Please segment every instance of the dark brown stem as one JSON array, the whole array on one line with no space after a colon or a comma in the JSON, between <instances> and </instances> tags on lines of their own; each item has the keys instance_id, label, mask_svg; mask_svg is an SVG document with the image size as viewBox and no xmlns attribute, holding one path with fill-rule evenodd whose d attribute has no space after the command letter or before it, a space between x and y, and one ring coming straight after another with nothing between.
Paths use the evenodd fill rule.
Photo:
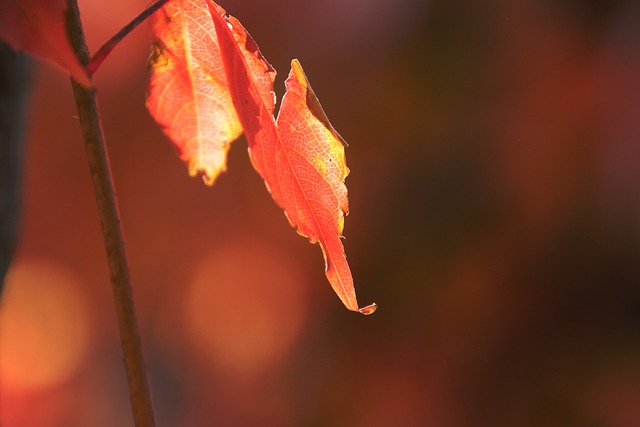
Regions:
<instances>
[{"instance_id":1,"label":"dark brown stem","mask_svg":"<svg viewBox=\"0 0 640 427\"><path fill-rule=\"evenodd\" d=\"M136 427L154 427L155 424L139 330L136 317L128 263L123 235L120 223L120 216L100 119L94 89L87 90L72 80L73 91L78 111L93 187L97 202L111 279L122 347L130 394L130 398ZM67 0L68 8L66 15L67 33L72 46L82 64L87 64L89 57L76 0Z\"/></svg>"},{"instance_id":2,"label":"dark brown stem","mask_svg":"<svg viewBox=\"0 0 640 427\"><path fill-rule=\"evenodd\" d=\"M87 73L91 76L95 73L102 63L110 53L118 44L122 39L126 36L152 14L169 1L170 0L158 0L144 10L103 45L91 58L88 62L86 68Z\"/></svg>"}]
</instances>

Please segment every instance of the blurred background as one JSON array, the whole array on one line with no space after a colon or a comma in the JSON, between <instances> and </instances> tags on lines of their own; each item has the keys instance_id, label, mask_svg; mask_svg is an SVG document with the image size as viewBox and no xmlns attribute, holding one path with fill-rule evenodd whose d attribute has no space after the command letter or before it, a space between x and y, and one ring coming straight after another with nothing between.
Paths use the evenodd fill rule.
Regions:
<instances>
[{"instance_id":1,"label":"blurred background","mask_svg":"<svg viewBox=\"0 0 640 427\"><path fill-rule=\"evenodd\" d=\"M144 108L150 40L144 27L133 32L110 56L95 76L128 248L158 427L240 426L435 427L532 426L638 427L640 418L640 3L632 0L277 0L225 0L220 4L243 22L279 73L276 90L281 98L291 58L299 58L331 121L348 142L350 212L343 234L361 305L377 302L380 310L368 318L346 311L325 280L320 249L295 234L250 165L243 138L231 148L228 170L211 189L187 174L186 167ZM4 427L90 427L133 426L100 228L68 78L59 69L41 62L36 73L29 115L21 241L2 296L0 366L0 424ZM92 52L143 8L145 1L79 1Z\"/></svg>"}]
</instances>

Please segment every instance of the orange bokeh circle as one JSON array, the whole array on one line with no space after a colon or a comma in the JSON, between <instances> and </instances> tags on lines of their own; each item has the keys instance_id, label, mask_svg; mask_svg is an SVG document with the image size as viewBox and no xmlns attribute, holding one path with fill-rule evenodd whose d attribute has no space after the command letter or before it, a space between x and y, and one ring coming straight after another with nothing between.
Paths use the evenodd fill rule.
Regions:
<instances>
[{"instance_id":1,"label":"orange bokeh circle","mask_svg":"<svg viewBox=\"0 0 640 427\"><path fill-rule=\"evenodd\" d=\"M21 259L15 261L5 281L5 288L0 310L0 383L4 389L25 391L46 388L65 381L77 371L86 355L89 342L89 335L87 302L81 291L81 283L71 272L59 264L50 261Z\"/></svg>"},{"instance_id":2,"label":"orange bokeh circle","mask_svg":"<svg viewBox=\"0 0 640 427\"><path fill-rule=\"evenodd\" d=\"M258 374L278 364L298 338L303 326L307 311L307 286L300 271L296 266L295 257L288 256L279 249L246 237L207 254L202 258L187 292L184 309L185 323L188 334L196 349L209 362L228 373L237 376L250 376Z\"/></svg>"}]
</instances>

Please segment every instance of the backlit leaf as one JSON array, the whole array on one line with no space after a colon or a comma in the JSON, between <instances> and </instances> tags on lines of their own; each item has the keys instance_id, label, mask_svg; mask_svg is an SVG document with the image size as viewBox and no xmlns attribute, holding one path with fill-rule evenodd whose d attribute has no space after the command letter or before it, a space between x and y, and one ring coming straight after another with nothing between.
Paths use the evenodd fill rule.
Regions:
<instances>
[{"instance_id":1,"label":"backlit leaf","mask_svg":"<svg viewBox=\"0 0 640 427\"><path fill-rule=\"evenodd\" d=\"M231 143L243 132L231 98L214 26L205 2L201 0L173 0L150 17L154 50L151 60L151 76L147 104L149 111L178 149L181 157L188 165L190 175L202 174L206 183L211 185L226 167L227 154ZM253 70L260 70L259 81L270 100L271 112L274 107L273 85L275 70L260 56L255 43L241 26L237 26L234 35Z\"/></svg>"},{"instance_id":2,"label":"backlit leaf","mask_svg":"<svg viewBox=\"0 0 640 427\"><path fill-rule=\"evenodd\" d=\"M290 223L302 235L308 237L311 242L318 242L322 248L326 264L326 275L334 290L348 309L368 314L375 312L375 304L359 309L354 289L353 281L340 238L343 227L343 215L348 210L347 191L344 183L348 170L345 162L343 140L330 124L308 82L298 61L294 59L287 83L287 93L284 97L277 124L274 120L269 101L269 94L261 83L262 73L252 68L234 34L243 32L237 20L226 16L224 10L211 1L207 0L216 30L232 98L248 141L250 157L254 166L263 179L277 204L283 208Z\"/></svg>"},{"instance_id":3,"label":"backlit leaf","mask_svg":"<svg viewBox=\"0 0 640 427\"><path fill-rule=\"evenodd\" d=\"M0 0L0 37L15 50L23 50L29 53L51 61L66 69L75 80L86 88L91 87L91 82L85 70L78 61L70 45L66 35L64 15L66 8L66 0Z\"/></svg>"},{"instance_id":4,"label":"backlit leaf","mask_svg":"<svg viewBox=\"0 0 640 427\"><path fill-rule=\"evenodd\" d=\"M181 158L187 163L190 175L202 174L206 183L211 185L226 166L227 153L230 145L242 132L228 89L224 68L213 25L207 14L206 3L195 0L173 0L150 17L149 22L152 30L154 50L150 61L151 75L146 107L179 151Z\"/></svg>"}]
</instances>

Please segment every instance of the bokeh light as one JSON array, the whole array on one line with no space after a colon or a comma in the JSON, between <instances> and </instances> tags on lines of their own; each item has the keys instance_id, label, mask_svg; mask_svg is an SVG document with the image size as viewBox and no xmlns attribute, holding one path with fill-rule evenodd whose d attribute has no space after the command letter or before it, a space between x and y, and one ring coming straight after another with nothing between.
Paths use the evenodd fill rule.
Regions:
<instances>
[{"instance_id":1,"label":"bokeh light","mask_svg":"<svg viewBox=\"0 0 640 427\"><path fill-rule=\"evenodd\" d=\"M307 300L308 284L300 270L287 254L258 240L245 237L203 256L187 289L184 309L185 324L194 346L207 360L221 370L240 377L255 376L279 364L298 337L309 311Z\"/></svg>"},{"instance_id":2,"label":"bokeh light","mask_svg":"<svg viewBox=\"0 0 640 427\"><path fill-rule=\"evenodd\" d=\"M71 271L60 265L48 260L26 259L18 259L13 265L8 275L0 313L0 387L5 390L32 390L43 389L54 386L69 379L81 365L89 344L89 318L81 288L81 284Z\"/></svg>"}]
</instances>

